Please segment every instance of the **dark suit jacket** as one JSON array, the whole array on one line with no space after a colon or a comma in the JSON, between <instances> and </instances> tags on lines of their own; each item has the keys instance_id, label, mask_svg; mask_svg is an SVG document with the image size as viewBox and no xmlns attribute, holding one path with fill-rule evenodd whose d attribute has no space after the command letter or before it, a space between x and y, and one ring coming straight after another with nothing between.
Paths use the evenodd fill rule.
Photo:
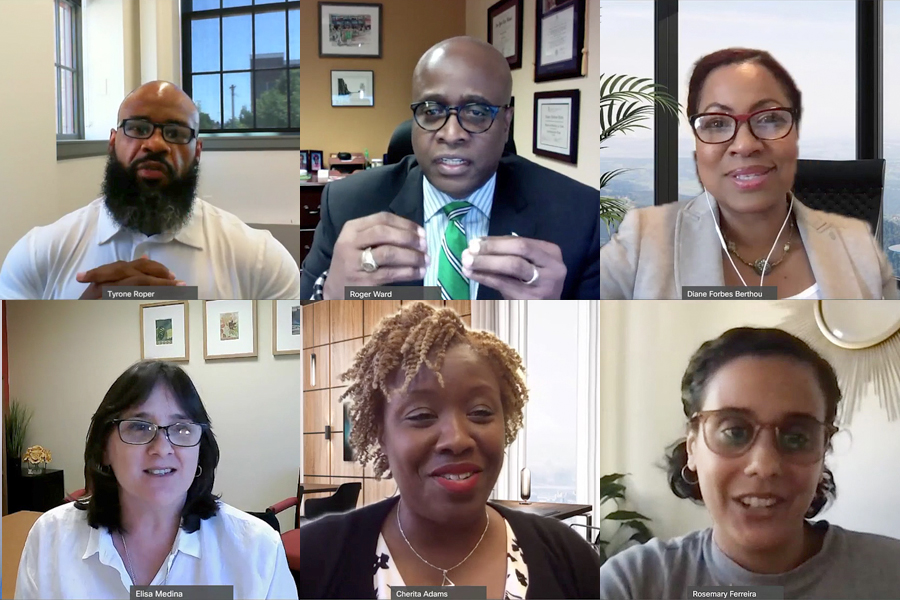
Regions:
<instances>
[{"instance_id":1,"label":"dark suit jacket","mask_svg":"<svg viewBox=\"0 0 900 600\"><path fill-rule=\"evenodd\" d=\"M519 236L552 242L560 247L567 272L562 294L562 299L599 299L599 260L600 242L599 191L515 155L508 155L500 159L489 227L489 236L509 235L513 231ZM423 173L413 155L398 163L356 174L327 185L322 195L321 216L310 252L304 261L301 285L301 298L309 298L313 293L313 283L330 265L334 245L342 228L347 221L383 211L388 211L424 226ZM498 291L479 284L478 299L502 299ZM423 280L395 284L422 286Z\"/></svg>"}]
</instances>

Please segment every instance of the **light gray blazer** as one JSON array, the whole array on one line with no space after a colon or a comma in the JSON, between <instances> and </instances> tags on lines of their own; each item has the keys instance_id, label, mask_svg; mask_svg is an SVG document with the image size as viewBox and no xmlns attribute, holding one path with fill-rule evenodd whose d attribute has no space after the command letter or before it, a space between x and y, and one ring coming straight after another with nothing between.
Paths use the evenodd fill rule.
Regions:
<instances>
[{"instance_id":1,"label":"light gray blazer","mask_svg":"<svg viewBox=\"0 0 900 600\"><path fill-rule=\"evenodd\" d=\"M715 221L704 198L701 194L691 200L629 211L613 238L600 250L600 299L681 299L681 286L723 286L724 280L721 245L715 227ZM798 226L822 298L861 299L898 299L898 287L886 257L864 221L808 208L798 200L793 204Z\"/></svg>"}]
</instances>

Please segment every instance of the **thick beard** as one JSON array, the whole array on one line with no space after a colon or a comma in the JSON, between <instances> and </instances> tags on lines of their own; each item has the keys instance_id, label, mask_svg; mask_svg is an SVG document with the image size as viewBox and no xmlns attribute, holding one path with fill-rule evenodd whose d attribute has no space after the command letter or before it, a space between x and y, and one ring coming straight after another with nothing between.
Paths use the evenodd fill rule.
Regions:
<instances>
[{"instance_id":1,"label":"thick beard","mask_svg":"<svg viewBox=\"0 0 900 600\"><path fill-rule=\"evenodd\" d=\"M106 208L112 218L121 226L131 231L149 236L164 232L175 233L188 222L192 211L199 175L199 161L195 159L186 173L180 177L175 177L170 169L167 173L171 178L171 183L155 185L146 183L138 178L136 170L137 162L128 167L121 164L113 153L109 153L102 189ZM162 160L157 157L148 157L140 161L153 160Z\"/></svg>"}]
</instances>

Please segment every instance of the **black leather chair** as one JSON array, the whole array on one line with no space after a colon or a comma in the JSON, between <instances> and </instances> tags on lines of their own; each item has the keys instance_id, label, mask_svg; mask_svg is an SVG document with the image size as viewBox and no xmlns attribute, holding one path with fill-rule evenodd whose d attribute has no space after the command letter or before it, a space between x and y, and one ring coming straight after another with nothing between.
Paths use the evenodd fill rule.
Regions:
<instances>
[{"instance_id":1,"label":"black leather chair","mask_svg":"<svg viewBox=\"0 0 900 600\"><path fill-rule=\"evenodd\" d=\"M280 534L280 525L274 512L271 511L271 509L268 509L264 512L249 512L247 513L258 518L262 520L271 526L274 530Z\"/></svg>"},{"instance_id":2,"label":"black leather chair","mask_svg":"<svg viewBox=\"0 0 900 600\"><path fill-rule=\"evenodd\" d=\"M384 165L399 163L404 157L414 154L411 139L412 127L416 126L411 119L397 126L390 140L387 152L384 158ZM503 154L516 154L516 147L513 139L511 127L508 138Z\"/></svg>"},{"instance_id":3,"label":"black leather chair","mask_svg":"<svg viewBox=\"0 0 900 600\"><path fill-rule=\"evenodd\" d=\"M861 219L869 223L880 245L882 237L882 210L885 170L885 159L848 160L842 161L800 159L798 163L794 186L794 193L807 207Z\"/></svg>"},{"instance_id":4,"label":"black leather chair","mask_svg":"<svg viewBox=\"0 0 900 600\"><path fill-rule=\"evenodd\" d=\"M305 508L303 517L301 517L301 526L304 521L313 520L325 514L346 512L356 508L362 486L361 482L353 482L341 484L333 495L325 498L307 498L305 502Z\"/></svg>"}]
</instances>

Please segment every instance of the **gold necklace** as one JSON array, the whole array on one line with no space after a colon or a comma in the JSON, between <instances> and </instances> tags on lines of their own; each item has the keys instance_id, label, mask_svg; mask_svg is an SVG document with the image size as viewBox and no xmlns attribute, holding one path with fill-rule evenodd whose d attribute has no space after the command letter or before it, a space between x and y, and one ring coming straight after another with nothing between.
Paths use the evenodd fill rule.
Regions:
<instances>
[{"instance_id":1,"label":"gold necklace","mask_svg":"<svg viewBox=\"0 0 900 600\"><path fill-rule=\"evenodd\" d=\"M736 244L732 241L725 238L727 249L742 262L753 269L759 276L767 275L786 258L791 248L791 241L794 228L794 219L790 218L790 227L787 240L783 247L783 253L780 259L773 262L769 261L764 257L754 262L750 262L745 259L738 253ZM723 231L723 238L725 237Z\"/></svg>"},{"instance_id":2,"label":"gold necklace","mask_svg":"<svg viewBox=\"0 0 900 600\"><path fill-rule=\"evenodd\" d=\"M482 542L488 529L490 522L489 514L486 507L486 512L487 522L484 530L479 540L473 548L465 558L454 566L447 569L443 569L429 562L420 555L413 547L404 533L400 519L400 502L398 502L397 513L397 523L401 534L411 551L424 563L430 567L441 572L443 577L440 586L456 585L448 578L448 572L457 568L469 559Z\"/></svg>"},{"instance_id":3,"label":"gold necklace","mask_svg":"<svg viewBox=\"0 0 900 600\"><path fill-rule=\"evenodd\" d=\"M130 560L127 549L127 545L124 536L120 531L120 538L122 542L126 560L127 562L126 568L132 580L132 584L136 586L137 584L135 579L133 566ZM162 585L166 585L170 567L169 559L171 552L166 556L166 574ZM173 544L173 550L174 548L174 542Z\"/></svg>"}]
</instances>

